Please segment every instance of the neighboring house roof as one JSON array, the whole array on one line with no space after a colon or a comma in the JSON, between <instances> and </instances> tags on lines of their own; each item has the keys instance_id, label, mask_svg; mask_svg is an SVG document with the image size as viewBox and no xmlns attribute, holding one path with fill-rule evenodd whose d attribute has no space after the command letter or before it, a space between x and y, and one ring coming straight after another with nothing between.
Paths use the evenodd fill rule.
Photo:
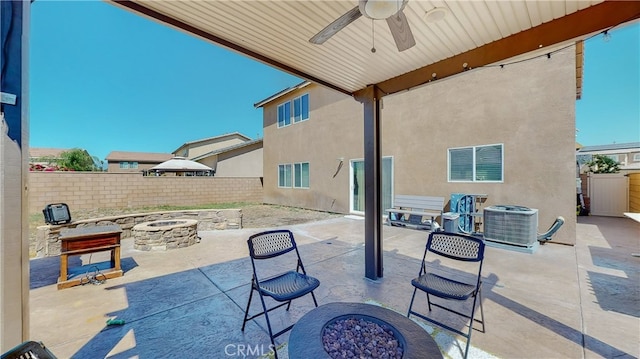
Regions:
<instances>
[{"instance_id":1,"label":"neighboring house roof","mask_svg":"<svg viewBox=\"0 0 640 359\"><path fill-rule=\"evenodd\" d=\"M259 140L255 140L235 145L215 150L196 157L191 160L196 161L197 161L202 159L208 157L235 150L244 147L250 146L259 143L263 142L263 139L257 139Z\"/></svg>"},{"instance_id":2,"label":"neighboring house roof","mask_svg":"<svg viewBox=\"0 0 640 359\"><path fill-rule=\"evenodd\" d=\"M149 169L155 171L174 171L178 172L185 171L213 171L212 168L200 163L194 161L188 160L183 157L175 157Z\"/></svg>"},{"instance_id":3,"label":"neighboring house roof","mask_svg":"<svg viewBox=\"0 0 640 359\"><path fill-rule=\"evenodd\" d=\"M205 142L216 140L221 140L227 137L239 137L245 140L246 141L251 141L251 138L244 135L238 132L232 132L234 133L230 133L212 137L187 142L183 144L174 150L173 153L175 153L179 151L183 147L196 145L200 143Z\"/></svg>"},{"instance_id":4,"label":"neighboring house roof","mask_svg":"<svg viewBox=\"0 0 640 359\"><path fill-rule=\"evenodd\" d=\"M173 154L167 153L159 153L137 152L113 151L105 158L109 162L126 161L149 162L161 162L166 161L173 158Z\"/></svg>"},{"instance_id":5,"label":"neighboring house roof","mask_svg":"<svg viewBox=\"0 0 640 359\"><path fill-rule=\"evenodd\" d=\"M254 104L254 108L259 108L281 97L294 91L305 87L312 83L308 81L303 81L303 82L285 89L265 99Z\"/></svg>"},{"instance_id":6,"label":"neighboring house roof","mask_svg":"<svg viewBox=\"0 0 640 359\"><path fill-rule=\"evenodd\" d=\"M58 158L62 152L68 151L68 149L50 148L29 148L29 157L32 158L36 158L49 157Z\"/></svg>"},{"instance_id":7,"label":"neighboring house roof","mask_svg":"<svg viewBox=\"0 0 640 359\"><path fill-rule=\"evenodd\" d=\"M609 144L605 145L585 146L581 147L578 151L579 153L594 152L600 152L609 151L617 153L622 153L635 152L640 151L640 142L630 142L632 143Z\"/></svg>"}]
</instances>

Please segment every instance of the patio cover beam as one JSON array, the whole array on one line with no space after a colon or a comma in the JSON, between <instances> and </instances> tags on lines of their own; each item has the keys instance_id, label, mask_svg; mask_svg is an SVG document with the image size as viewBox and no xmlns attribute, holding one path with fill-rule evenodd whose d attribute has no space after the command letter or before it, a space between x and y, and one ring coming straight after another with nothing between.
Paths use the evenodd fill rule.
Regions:
<instances>
[{"instance_id":1,"label":"patio cover beam","mask_svg":"<svg viewBox=\"0 0 640 359\"><path fill-rule=\"evenodd\" d=\"M376 85L384 95L392 94L426 84L432 80L432 74L437 74L437 80L464 72L463 64L467 63L469 68L475 68L492 64L496 64L507 59L539 50L546 47L558 44L580 40L587 36L640 18L640 1L606 1L599 4L515 34L441 61L381 82ZM367 91L366 88L358 91Z\"/></svg>"}]
</instances>

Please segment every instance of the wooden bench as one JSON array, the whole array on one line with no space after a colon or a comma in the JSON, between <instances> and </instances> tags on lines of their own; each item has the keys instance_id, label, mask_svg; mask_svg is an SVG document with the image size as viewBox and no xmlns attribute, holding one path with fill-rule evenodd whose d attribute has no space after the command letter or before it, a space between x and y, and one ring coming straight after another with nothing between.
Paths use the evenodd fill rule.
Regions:
<instances>
[{"instance_id":1,"label":"wooden bench","mask_svg":"<svg viewBox=\"0 0 640 359\"><path fill-rule=\"evenodd\" d=\"M417 196L415 195L396 195L394 198L394 208L384 210L388 213L388 223L393 226L401 226L415 229L432 231L437 230L442 227L435 219L442 216L444 205L444 197Z\"/></svg>"}]
</instances>

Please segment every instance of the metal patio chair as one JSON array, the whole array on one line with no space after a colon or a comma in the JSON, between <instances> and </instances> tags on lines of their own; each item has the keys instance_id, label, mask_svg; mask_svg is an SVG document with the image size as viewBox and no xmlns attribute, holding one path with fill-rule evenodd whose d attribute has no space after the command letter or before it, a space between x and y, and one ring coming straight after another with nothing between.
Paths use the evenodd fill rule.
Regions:
<instances>
[{"instance_id":1,"label":"metal patio chair","mask_svg":"<svg viewBox=\"0 0 640 359\"><path fill-rule=\"evenodd\" d=\"M1 359L56 359L56 357L42 342L32 341L26 341L13 348L7 352L1 355Z\"/></svg>"},{"instance_id":2,"label":"metal patio chair","mask_svg":"<svg viewBox=\"0 0 640 359\"><path fill-rule=\"evenodd\" d=\"M464 356L466 359L469 349L474 320L482 324L481 332L485 332L481 295L481 273L484 255L485 243L480 239L462 234L443 232L433 232L429 235L423 257L419 275L411 281L414 289L407 316L414 315L450 331L464 336L467 340ZM466 333L418 312L412 310L417 289L426 293L428 308L430 312L434 306L471 320ZM459 274L454 278L452 269L442 263L458 261L467 262L476 262L464 267L469 270ZM470 314L449 307L444 304L451 301L462 302L468 302L469 298L473 298ZM480 320L474 318L477 302L480 306ZM432 301L431 296L447 300L437 304Z\"/></svg>"},{"instance_id":3,"label":"metal patio chair","mask_svg":"<svg viewBox=\"0 0 640 359\"><path fill-rule=\"evenodd\" d=\"M320 284L319 280L306 274L292 231L286 230L275 230L259 233L251 236L247 241L253 270L252 286L243 321L242 332L248 321L264 314L266 320L270 338L276 358L277 354L275 342L275 338L287 332L292 328L293 324L274 334L272 328L268 313L285 305L288 312L292 300L310 294L316 307L318 306L315 296L313 292ZM295 251L297 262L295 270L291 270L264 278L258 274L256 262L275 258L291 251ZM249 317L249 311L254 290L258 292L262 306L263 311ZM265 304L265 295L280 303L270 308Z\"/></svg>"}]
</instances>

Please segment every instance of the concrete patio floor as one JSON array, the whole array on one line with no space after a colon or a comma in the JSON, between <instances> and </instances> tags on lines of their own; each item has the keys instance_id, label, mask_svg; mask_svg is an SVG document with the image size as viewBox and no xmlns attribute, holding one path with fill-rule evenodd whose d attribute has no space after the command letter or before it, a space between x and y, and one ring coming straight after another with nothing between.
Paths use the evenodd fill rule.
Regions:
<instances>
[{"instance_id":1,"label":"concrete patio floor","mask_svg":"<svg viewBox=\"0 0 640 359\"><path fill-rule=\"evenodd\" d=\"M30 339L43 342L59 358L169 358L180 357L215 358L255 357L268 352L270 343L263 317L249 322L244 332L240 330L249 290L251 271L246 239L260 229L200 232L201 242L191 247L173 250L145 252L134 250L132 239L123 239L122 258L124 277L110 279L102 285L86 285L60 290L55 287L60 267L58 257L31 260L30 321ZM547 243L531 254L487 246L483 276L483 301L487 332L473 331L470 357L527 358L638 358L640 354L640 259L630 254L640 252L640 224L628 218L579 217L576 246ZM406 315L413 288L410 282L418 273L427 232L384 226L384 278L374 282L364 278L364 221L345 217L287 227L294 232L307 272L322 281L315 293L320 305L331 302L365 302L384 306ZM313 307L311 296L293 301L290 312L272 312L274 330L293 323ZM437 341L445 357L459 358L462 352L450 333L421 323ZM69 263L93 270L92 264L107 260L106 252L74 258ZM281 358L287 358L288 333L276 340L282 346L278 353ZM124 325L106 326L107 319L123 319ZM259 301L254 295L253 312L259 309Z\"/></svg>"}]
</instances>

